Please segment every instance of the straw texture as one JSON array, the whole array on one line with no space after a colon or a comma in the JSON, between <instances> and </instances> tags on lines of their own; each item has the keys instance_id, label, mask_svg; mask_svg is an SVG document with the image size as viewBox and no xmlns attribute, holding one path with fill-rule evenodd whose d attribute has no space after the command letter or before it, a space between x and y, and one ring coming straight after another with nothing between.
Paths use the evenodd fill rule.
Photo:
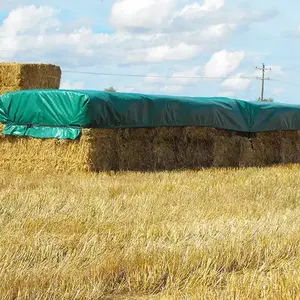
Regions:
<instances>
[{"instance_id":1,"label":"straw texture","mask_svg":"<svg viewBox=\"0 0 300 300\"><path fill-rule=\"evenodd\" d=\"M48 139L40 139L5 136L0 133L0 151L1 155L0 167L5 169L26 172L30 171L78 172L121 171L150 171L188 169L198 169L212 167L256 167L280 164L300 163L300 133L296 131L290 132L277 132L259 133L250 137L233 132L204 128L148 128L146 129L83 129L80 139L75 141ZM0 132L4 126L0 124Z\"/></svg>"},{"instance_id":2,"label":"straw texture","mask_svg":"<svg viewBox=\"0 0 300 300\"><path fill-rule=\"evenodd\" d=\"M10 63L0 63L0 94L3 94L7 92L14 91L33 89L57 89L60 87L61 75L61 71L60 67L50 64L32 64Z\"/></svg>"}]
</instances>

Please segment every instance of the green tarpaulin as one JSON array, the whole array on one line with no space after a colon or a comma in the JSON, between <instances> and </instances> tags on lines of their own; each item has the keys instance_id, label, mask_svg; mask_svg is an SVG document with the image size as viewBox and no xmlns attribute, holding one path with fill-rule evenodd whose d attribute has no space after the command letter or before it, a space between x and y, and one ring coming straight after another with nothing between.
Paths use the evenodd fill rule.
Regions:
<instances>
[{"instance_id":1,"label":"green tarpaulin","mask_svg":"<svg viewBox=\"0 0 300 300\"><path fill-rule=\"evenodd\" d=\"M190 126L211 127L243 132L256 132L286 130L300 130L300 105L293 105L274 103L251 102L228 98L218 97L187 97L156 95L151 95L94 91L50 90L31 90L8 93L0 97L0 122L6 124L4 134L20 136L29 136L42 138L77 139L81 132L81 128L121 128Z\"/></svg>"}]
</instances>

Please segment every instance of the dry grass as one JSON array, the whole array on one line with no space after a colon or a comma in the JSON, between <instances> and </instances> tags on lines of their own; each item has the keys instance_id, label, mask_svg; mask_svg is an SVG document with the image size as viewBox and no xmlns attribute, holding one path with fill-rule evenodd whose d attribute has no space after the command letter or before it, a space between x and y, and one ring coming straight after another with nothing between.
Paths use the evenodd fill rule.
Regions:
<instances>
[{"instance_id":1,"label":"dry grass","mask_svg":"<svg viewBox=\"0 0 300 300\"><path fill-rule=\"evenodd\" d=\"M130 173L87 175L60 175L50 174L42 177L37 174L25 175L0 170L0 291L1 299L299 299L300 291L300 165L261 169L188 171L184 172L165 172L152 174Z\"/></svg>"},{"instance_id":2,"label":"dry grass","mask_svg":"<svg viewBox=\"0 0 300 300\"><path fill-rule=\"evenodd\" d=\"M0 63L0 94L3 94L7 92L31 89L57 89L60 87L61 75L61 71L60 67L50 64L32 64L10 63Z\"/></svg>"}]
</instances>

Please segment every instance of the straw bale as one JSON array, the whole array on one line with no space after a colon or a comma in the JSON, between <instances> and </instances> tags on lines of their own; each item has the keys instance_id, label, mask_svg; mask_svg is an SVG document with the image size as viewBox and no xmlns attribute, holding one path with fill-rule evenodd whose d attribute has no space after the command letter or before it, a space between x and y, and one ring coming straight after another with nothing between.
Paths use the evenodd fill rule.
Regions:
<instances>
[{"instance_id":1,"label":"straw bale","mask_svg":"<svg viewBox=\"0 0 300 300\"><path fill-rule=\"evenodd\" d=\"M118 129L84 129L82 135L81 140L89 145L88 161L89 168L93 171L115 171L119 169L118 142Z\"/></svg>"},{"instance_id":2,"label":"straw bale","mask_svg":"<svg viewBox=\"0 0 300 300\"><path fill-rule=\"evenodd\" d=\"M139 128L135 129L120 129L118 132L118 140L117 144L118 160L119 164L118 168L123 171L132 170L140 171L153 170L154 166L154 142L155 130L150 128Z\"/></svg>"},{"instance_id":3,"label":"straw bale","mask_svg":"<svg viewBox=\"0 0 300 300\"><path fill-rule=\"evenodd\" d=\"M269 132L257 133L254 138L249 139L243 138L240 162L240 166L253 166L257 167L262 166L267 166L274 165L282 163L281 148L282 150L282 139L281 132L278 131L274 132Z\"/></svg>"},{"instance_id":4,"label":"straw bale","mask_svg":"<svg viewBox=\"0 0 300 300\"><path fill-rule=\"evenodd\" d=\"M195 127L186 127L184 130L187 142L186 155L186 166L190 168L197 169L205 167L218 166L228 165L228 163L221 163L224 159L226 162L226 156L230 153L224 153L220 146L226 147L226 142L230 144L231 140L230 139L233 133L229 131L216 129L217 128Z\"/></svg>"},{"instance_id":5,"label":"straw bale","mask_svg":"<svg viewBox=\"0 0 300 300\"><path fill-rule=\"evenodd\" d=\"M209 137L211 138L203 139L188 139L187 142L186 149L185 154L186 152L186 158L185 167L191 169L199 169L209 167L211 167L213 163L214 140L213 137Z\"/></svg>"},{"instance_id":6,"label":"straw bale","mask_svg":"<svg viewBox=\"0 0 300 300\"><path fill-rule=\"evenodd\" d=\"M186 163L186 157L185 153L186 143L186 139L184 133L184 128L180 127L164 127L156 129L156 134L154 140L154 155L155 163L154 170L168 170L179 169L183 167Z\"/></svg>"},{"instance_id":7,"label":"straw bale","mask_svg":"<svg viewBox=\"0 0 300 300\"><path fill-rule=\"evenodd\" d=\"M176 153L174 147L175 142L169 141L165 141L159 140L161 141L155 141L154 150L154 158L155 162L154 169L157 170L171 170L176 168L177 161L176 157Z\"/></svg>"},{"instance_id":8,"label":"straw bale","mask_svg":"<svg viewBox=\"0 0 300 300\"><path fill-rule=\"evenodd\" d=\"M184 130L187 139L202 139L200 140L207 139L211 139L212 137L221 136L230 136L231 134L231 132L230 131L222 130L214 128L206 127L185 127Z\"/></svg>"},{"instance_id":9,"label":"straw bale","mask_svg":"<svg viewBox=\"0 0 300 300\"><path fill-rule=\"evenodd\" d=\"M262 153L260 149L256 147L254 150L253 144L253 140L246 137L242 137L240 143L239 167L256 167L263 166L265 160L261 153Z\"/></svg>"},{"instance_id":10,"label":"straw bale","mask_svg":"<svg viewBox=\"0 0 300 300\"><path fill-rule=\"evenodd\" d=\"M241 142L243 138L237 135L229 135L227 136L221 136L214 138L213 158L213 166L216 167L238 167L239 165L240 156L241 152Z\"/></svg>"},{"instance_id":11,"label":"straw bale","mask_svg":"<svg viewBox=\"0 0 300 300\"><path fill-rule=\"evenodd\" d=\"M0 122L0 139L2 137L4 128L4 124Z\"/></svg>"},{"instance_id":12,"label":"straw bale","mask_svg":"<svg viewBox=\"0 0 300 300\"><path fill-rule=\"evenodd\" d=\"M57 89L60 87L61 75L61 71L60 67L50 64L32 64L10 63L0 63L0 95L10 91L15 91L33 89Z\"/></svg>"},{"instance_id":13,"label":"straw bale","mask_svg":"<svg viewBox=\"0 0 300 300\"><path fill-rule=\"evenodd\" d=\"M209 167L235 167L264 166L283 163L300 163L300 131L259 133L251 136L220 131L201 129L197 128L194 132L190 128L188 134L186 128L122 129L83 129L80 137L77 141L50 139L37 139L26 137L18 137L6 136L2 134L3 124L0 124L0 148L1 154L0 167L19 172L41 171L46 172L61 172L66 173L75 172L108 171L130 170L145 171L185 169L199 169Z\"/></svg>"},{"instance_id":14,"label":"straw bale","mask_svg":"<svg viewBox=\"0 0 300 300\"><path fill-rule=\"evenodd\" d=\"M280 130L275 132L268 132L258 133L256 134L256 138L253 139L253 147L255 151L255 155L256 157L261 156L260 160L262 161L263 165L270 165L279 164L281 161L281 147L282 141L281 134Z\"/></svg>"},{"instance_id":15,"label":"straw bale","mask_svg":"<svg viewBox=\"0 0 300 300\"><path fill-rule=\"evenodd\" d=\"M281 132L281 157L282 163L286 164L293 163L300 163L300 131L287 131L285 132Z\"/></svg>"},{"instance_id":16,"label":"straw bale","mask_svg":"<svg viewBox=\"0 0 300 300\"><path fill-rule=\"evenodd\" d=\"M109 135L102 130L94 129L83 129L81 137L77 141L50 139L38 139L26 137L5 136L3 135L0 136L0 150L1 154L0 167L6 169L18 172L61 172L65 173L80 172L87 172L105 170L111 170L115 167L113 163L115 159L114 153L109 151L114 146Z\"/></svg>"}]
</instances>

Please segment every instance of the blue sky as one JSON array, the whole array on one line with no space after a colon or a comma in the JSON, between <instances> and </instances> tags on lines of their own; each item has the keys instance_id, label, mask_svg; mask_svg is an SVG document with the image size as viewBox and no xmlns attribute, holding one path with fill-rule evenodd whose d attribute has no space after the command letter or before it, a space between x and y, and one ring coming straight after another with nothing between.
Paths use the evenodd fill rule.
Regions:
<instances>
[{"instance_id":1,"label":"blue sky","mask_svg":"<svg viewBox=\"0 0 300 300\"><path fill-rule=\"evenodd\" d=\"M88 0L76 3L68 0L61 3L57 0L47 1L26 0L22 1L8 0L0 4L0 61L46 62L60 65L63 71L62 88L100 90L113 85L118 91L131 92L196 96L226 96L249 100L254 100L260 96L260 81L255 78L261 74L255 68L264 62L267 67L271 66L273 70L266 75L273 80L266 82L265 96L274 98L276 102L300 103L299 91L300 87L300 21L298 15L300 8L300 2L294 0L287 3L277 0L253 1L221 0L115 0ZM82 74L81 72L120 74L112 76L96 74ZM144 75L144 77L120 76L133 74Z\"/></svg>"}]
</instances>

